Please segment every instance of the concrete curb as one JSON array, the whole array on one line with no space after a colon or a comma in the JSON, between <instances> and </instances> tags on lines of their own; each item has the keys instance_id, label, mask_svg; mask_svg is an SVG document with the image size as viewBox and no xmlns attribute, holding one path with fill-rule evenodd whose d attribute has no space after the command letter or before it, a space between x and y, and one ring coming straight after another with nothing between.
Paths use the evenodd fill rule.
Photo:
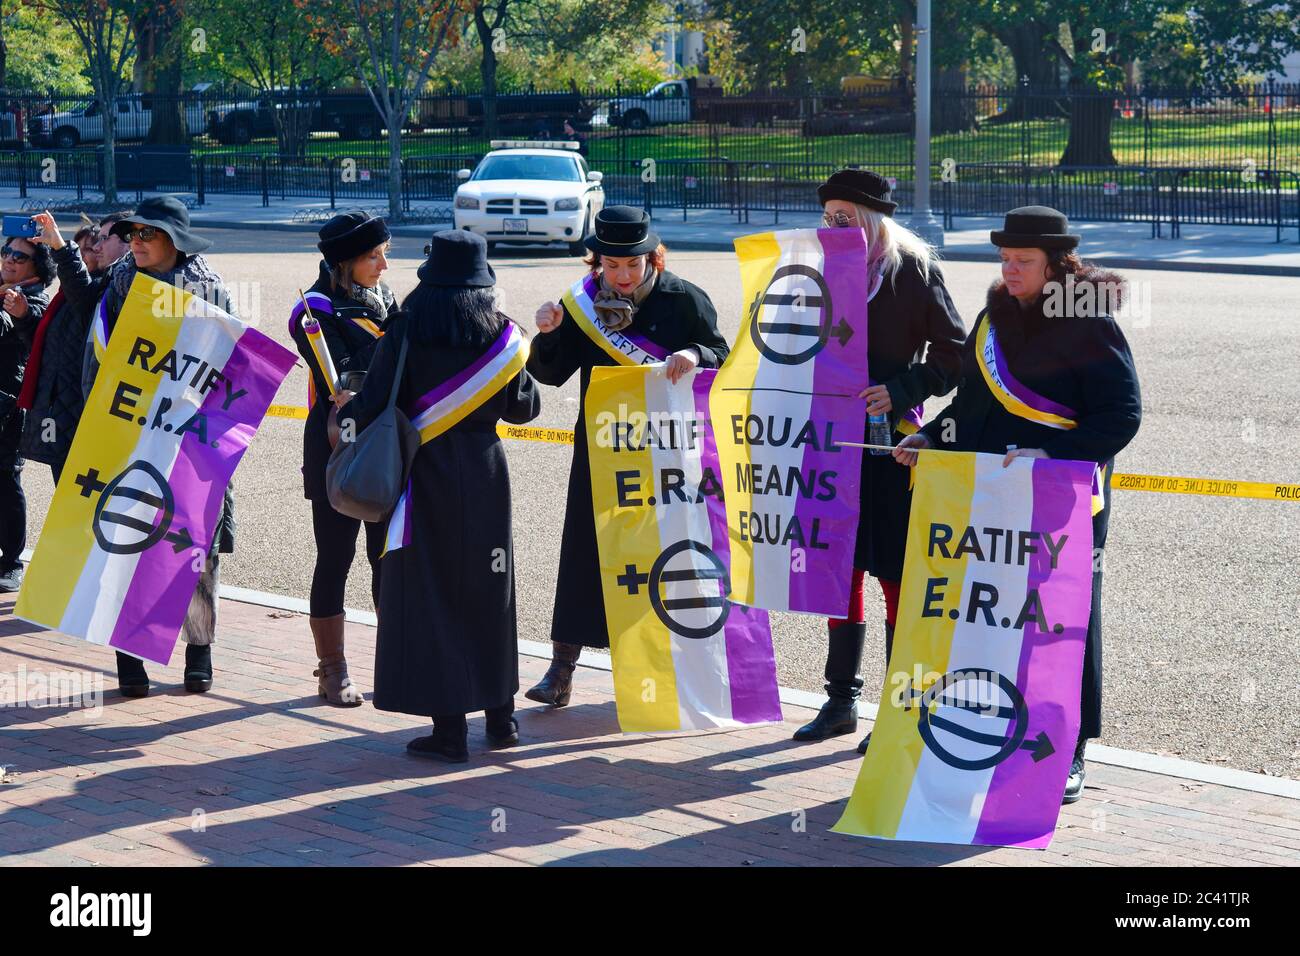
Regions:
<instances>
[{"instance_id":1,"label":"concrete curb","mask_svg":"<svg viewBox=\"0 0 1300 956\"><path fill-rule=\"evenodd\" d=\"M1300 780L1275 777L1162 756L1094 744L1088 747L1088 759L1093 762L1292 799L1300 800ZM220 597L238 602L305 614L309 612L306 600L242 588L220 585ZM819 709L824 699L821 695L781 686L780 697L782 704L813 710ZM607 653L587 648L582 657L580 666L607 672L613 670ZM551 656L551 644L521 639L518 643L520 653L526 656L548 660ZM344 610L348 621L373 626L378 622L375 613L350 608ZM863 701L860 705L863 720L874 721L878 711L877 705Z\"/></svg>"}]
</instances>

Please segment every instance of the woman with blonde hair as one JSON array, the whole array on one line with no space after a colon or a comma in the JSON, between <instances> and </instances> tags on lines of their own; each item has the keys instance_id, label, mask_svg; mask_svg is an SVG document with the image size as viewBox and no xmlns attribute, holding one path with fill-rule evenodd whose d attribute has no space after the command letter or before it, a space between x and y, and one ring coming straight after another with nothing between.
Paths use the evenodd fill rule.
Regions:
<instances>
[{"instance_id":1,"label":"woman with blonde hair","mask_svg":"<svg viewBox=\"0 0 1300 956\"><path fill-rule=\"evenodd\" d=\"M965 328L946 289L933 247L891 218L897 204L891 200L889 182L875 172L847 169L834 173L818 190L826 228L860 228L866 231L868 247L868 365L870 381L864 390L867 442L878 445L893 445L896 435L912 434L920 426L924 400L955 388L960 372ZM878 580L886 603L885 656L891 654L911 502L909 469L898 466L885 451L871 450L862 455L860 512L848 617L828 620L828 650L824 674L828 699L815 718L793 734L797 741L815 741L856 731L862 679L859 672L865 637L863 586L867 574ZM869 733L857 749L865 753Z\"/></svg>"}]
</instances>

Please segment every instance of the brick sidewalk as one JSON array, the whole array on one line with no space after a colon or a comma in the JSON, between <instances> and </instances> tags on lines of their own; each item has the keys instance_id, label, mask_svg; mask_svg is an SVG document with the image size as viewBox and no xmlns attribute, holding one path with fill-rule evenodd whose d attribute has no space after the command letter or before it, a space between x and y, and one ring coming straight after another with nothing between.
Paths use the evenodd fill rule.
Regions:
<instances>
[{"instance_id":1,"label":"brick sidewalk","mask_svg":"<svg viewBox=\"0 0 1300 956\"><path fill-rule=\"evenodd\" d=\"M406 756L403 744L428 726L417 718L323 706L314 693L312 642L303 616L224 600L212 692L190 695L180 687L181 650L170 667L148 666L155 688L147 700L126 700L118 694L109 651L18 622L9 599L0 604L0 675L85 669L105 676L102 714L68 707L0 707L0 763L13 767L0 790L0 857L5 863L64 865L398 865L648 864L657 865L968 865L1300 864L1300 801L1091 763L1086 798L1063 811L1055 841L1047 851L957 847L855 839L828 832L851 790L858 764L853 737L800 746L788 737L809 712L786 706L786 725L725 734L630 739L617 733L609 672L580 668L572 705L552 713L520 698L521 747L503 752L484 750L482 714L470 721L471 763L453 767ZM350 624L352 673L367 691L372 685L373 629ZM529 687L546 662L522 657L522 683Z\"/></svg>"}]
</instances>

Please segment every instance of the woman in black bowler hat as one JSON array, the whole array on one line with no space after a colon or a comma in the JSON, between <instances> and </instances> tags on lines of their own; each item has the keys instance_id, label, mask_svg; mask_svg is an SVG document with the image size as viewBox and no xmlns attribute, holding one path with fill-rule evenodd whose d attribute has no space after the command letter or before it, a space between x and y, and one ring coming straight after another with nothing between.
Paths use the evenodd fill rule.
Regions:
<instances>
[{"instance_id":1,"label":"woman in black bowler hat","mask_svg":"<svg viewBox=\"0 0 1300 956\"><path fill-rule=\"evenodd\" d=\"M332 705L359 706L364 700L361 689L350 679L345 654L344 592L362 522L334 511L326 495L325 470L332 449L326 428L330 406L343 404L358 388L390 319L399 311L394 295L381 278L386 269L390 232L384 220L358 211L337 215L320 227L318 247L323 257L317 279L304 296L324 338L339 381L330 383L302 325L306 313L302 301L293 303L288 329L309 371L309 411L304 431L302 471L305 497L311 501L313 531L316 553L309 603L309 623L318 655L318 693ZM378 607L380 566L384 525L368 522L364 524L367 557L371 567L371 598ZM342 387L336 396L331 397L331 385Z\"/></svg>"},{"instance_id":2,"label":"woman in black bowler hat","mask_svg":"<svg viewBox=\"0 0 1300 956\"><path fill-rule=\"evenodd\" d=\"M1111 506L1110 483L1115 457L1134 438L1141 421L1141 400L1135 363L1124 335L1109 310L1119 308L1126 283L1120 276L1081 261L1075 251L1080 237L1069 232L1067 217L1051 207L1031 206L1010 210L1002 229L991 232L991 242L999 248L1002 278L993 285L963 351L962 378L953 402L920 431L899 443L893 456L903 464L915 464L916 449L933 448L1006 454L1004 465L1017 457L1073 459L1098 463L1093 505L1094 558L1091 614L1087 631L1082 678L1080 731L1063 801L1070 804L1082 796L1086 740L1101 734L1101 556L1107 535ZM1009 403L989 385L980 366L984 351L976 345L990 336L1017 384L1063 410L1074 426L1027 418L1024 404ZM1062 287L1072 291L1063 308L1047 305L1050 297L1059 297Z\"/></svg>"},{"instance_id":3,"label":"woman in black bowler hat","mask_svg":"<svg viewBox=\"0 0 1300 956\"><path fill-rule=\"evenodd\" d=\"M602 209L595 218L595 232L584 241L591 254L584 261L590 272L564 298L564 306L548 301L535 312L539 335L535 336L527 370L541 383L559 387L579 372L581 393L568 491L552 625L553 660L544 678L525 694L529 699L561 707L569 702L573 671L583 647L609 647L592 504L592 495L582 407L593 366L665 361L668 378L674 383L696 367L719 368L730 349L717 328L715 308L704 291L665 269L666 250L650 227L650 215L638 208L615 205ZM629 358L613 343L619 343L635 357Z\"/></svg>"},{"instance_id":4,"label":"woman in black bowler hat","mask_svg":"<svg viewBox=\"0 0 1300 956\"><path fill-rule=\"evenodd\" d=\"M888 444L918 428L925 399L949 392L957 383L965 328L946 289L933 247L894 220L888 181L872 171L845 169L834 174L818 189L826 228L864 228L868 244L868 382L860 397L866 400L864 423L871 443ZM891 656L911 501L909 469L899 467L886 452L865 451L861 460L860 507L849 612L845 619L829 619L825 672L827 700L816 717L793 734L796 740L815 741L856 731L862 680L859 672L866 635L864 619L864 582L866 575L877 579L885 600L885 657ZM857 747L865 753L870 734Z\"/></svg>"}]
</instances>

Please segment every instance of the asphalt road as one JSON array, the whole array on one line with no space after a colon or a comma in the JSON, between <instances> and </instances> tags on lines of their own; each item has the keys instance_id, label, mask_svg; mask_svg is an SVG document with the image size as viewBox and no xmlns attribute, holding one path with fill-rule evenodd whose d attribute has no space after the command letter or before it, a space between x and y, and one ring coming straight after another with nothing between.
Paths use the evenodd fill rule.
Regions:
<instances>
[{"instance_id":1,"label":"asphalt road","mask_svg":"<svg viewBox=\"0 0 1300 956\"><path fill-rule=\"evenodd\" d=\"M1300 672L1300 583L1294 551L1300 536L1300 504L1117 491L1104 572L1106 744L1278 775L1300 778L1300 709L1295 704ZM1144 425L1117 465L1121 472L1300 482L1300 335L1296 310L1300 279L1133 271L1140 301L1150 301L1146 315L1123 322L1141 371ZM235 476L239 523L237 551L223 563L223 580L230 584L306 598L314 559L308 505L301 495L301 421L267 419ZM521 638L548 640L569 454L565 446L511 441L508 450L513 485ZM296 289L314 282L318 258L311 235L251 230L209 230L215 246L209 258L228 282L244 282L245 303L257 302L261 328L291 347L285 323ZM539 302L555 298L580 274L581 264L558 248L544 251L522 250L494 258L507 313L528 323ZM813 691L821 687L826 624L818 618L778 614L773 621L781 683ZM670 253L668 267L710 293L729 339L739 331L740 281L733 255L721 253ZM951 294L969 327L997 266L951 262L945 269ZM400 297L413 288L423 240L398 238L388 279ZM571 427L577 411L577 377L567 387L545 390L539 425ZM868 648L863 672L872 695L883 677L883 603L877 591L868 593L868 620L880 641ZM26 471L31 543L36 541L52 489L48 469L33 463ZM368 575L360 558L349 581L347 605L369 609ZM300 366L285 380L276 402L305 404L306 374Z\"/></svg>"}]
</instances>

